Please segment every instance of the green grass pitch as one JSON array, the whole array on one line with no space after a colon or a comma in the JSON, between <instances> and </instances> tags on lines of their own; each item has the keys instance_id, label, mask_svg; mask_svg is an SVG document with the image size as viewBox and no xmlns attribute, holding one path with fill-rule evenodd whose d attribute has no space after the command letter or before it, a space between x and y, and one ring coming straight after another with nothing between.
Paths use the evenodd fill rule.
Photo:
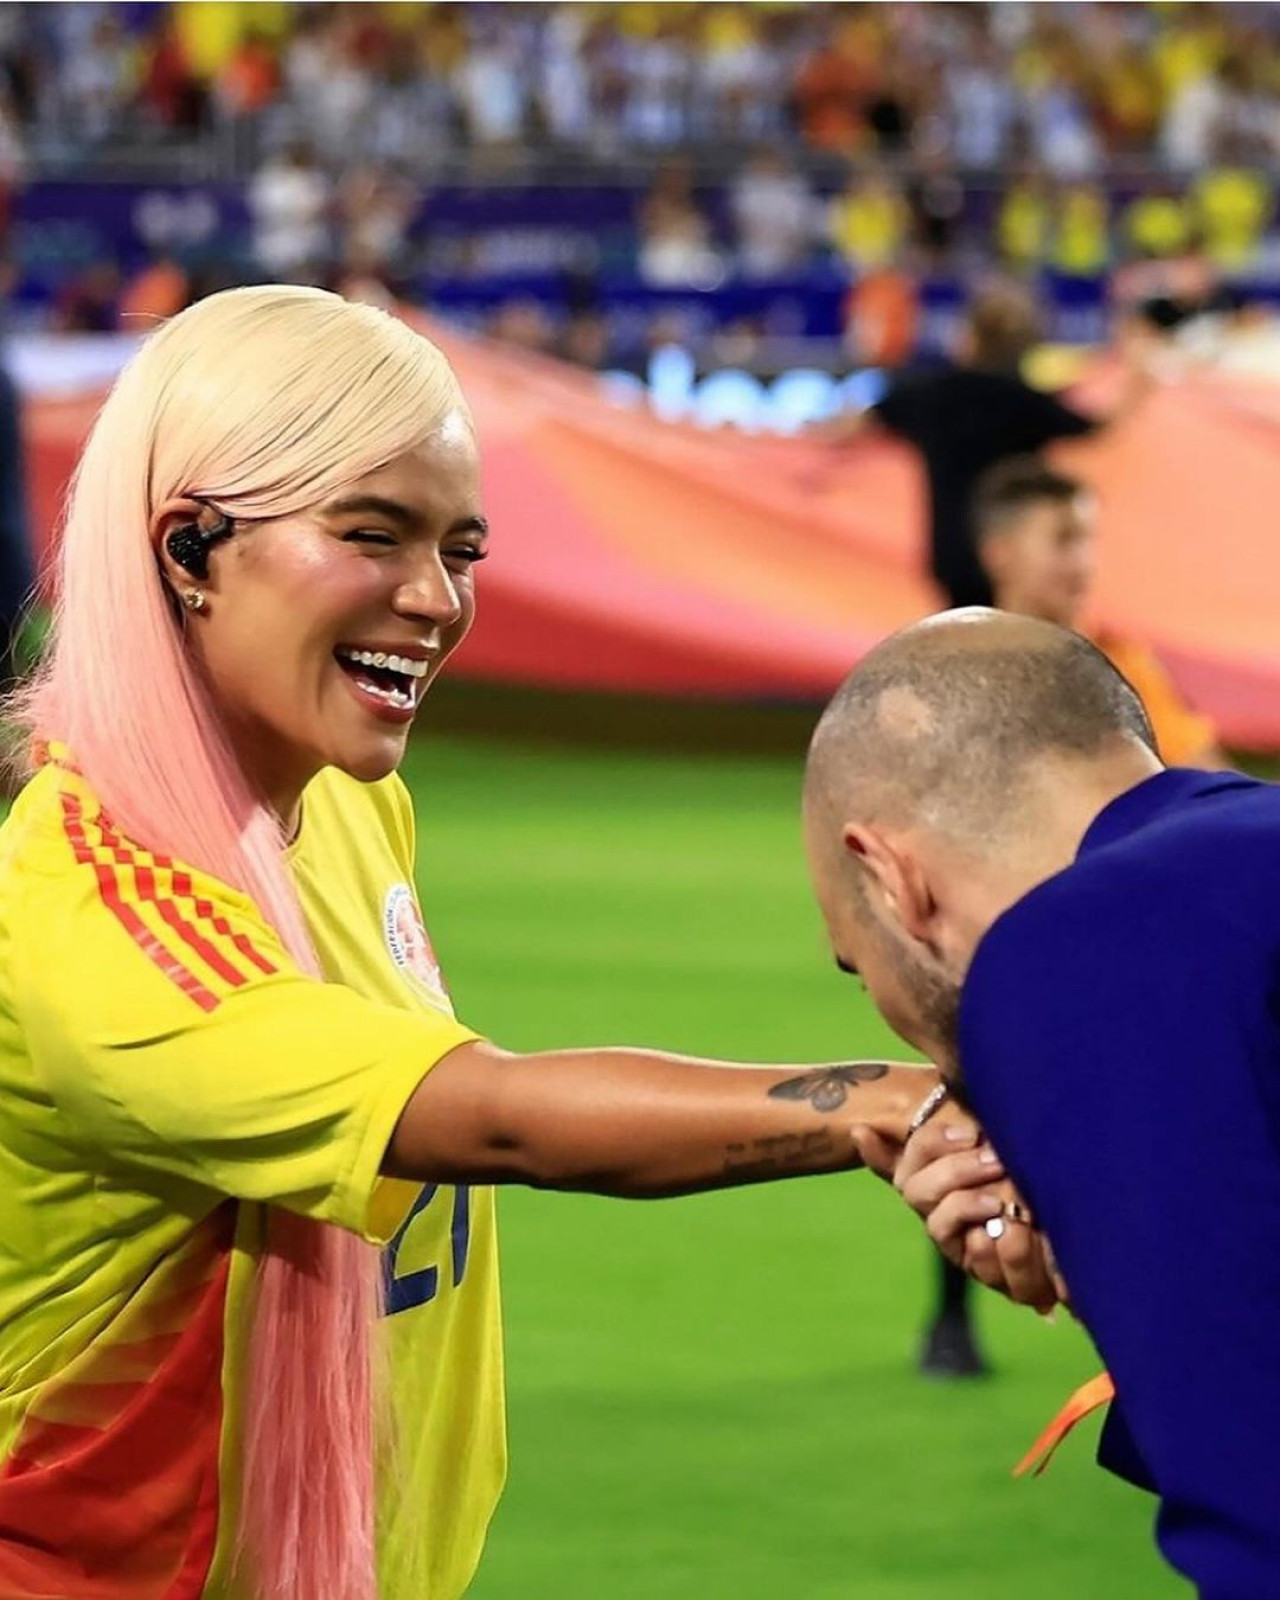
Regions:
<instances>
[{"instance_id":1,"label":"green grass pitch","mask_svg":"<svg viewBox=\"0 0 1280 1600\"><path fill-rule=\"evenodd\" d=\"M1093 1466L1096 1423L1081 1427L1042 1480L1013 1482L1008 1469L1069 1391L1098 1367L1087 1341L1067 1320L1052 1326L983 1294L981 1324L999 1374L985 1383L932 1386L911 1370L931 1270L918 1226L874 1178L856 1173L651 1205L511 1191L501 1201L513 1467L473 1600L1156 1600L1190 1592L1161 1566L1149 1536L1153 1502ZM634 1042L755 1060L817 1060L897 1051L855 983L835 972L810 905L799 841L796 762L765 757L700 759L558 751L429 735L414 745L405 775L417 796L421 900L462 1016L509 1047Z\"/></svg>"}]
</instances>

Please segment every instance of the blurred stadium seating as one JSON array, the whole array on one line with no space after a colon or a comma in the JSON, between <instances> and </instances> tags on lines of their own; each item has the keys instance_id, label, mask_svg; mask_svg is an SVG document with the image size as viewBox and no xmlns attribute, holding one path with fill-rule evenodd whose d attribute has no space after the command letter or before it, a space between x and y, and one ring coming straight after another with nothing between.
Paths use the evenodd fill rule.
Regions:
<instances>
[{"instance_id":1,"label":"blurred stadium seating","mask_svg":"<svg viewBox=\"0 0 1280 1600\"><path fill-rule=\"evenodd\" d=\"M0 21L0 150L18 316L72 328L114 327L122 313L168 308L204 288L256 276L384 286L468 324L593 365L643 367L653 343L678 335L704 364L777 371L798 363L834 367L941 347L972 277L995 262L1040 280L1057 338L1096 339L1104 333L1107 285L1121 266L1139 291L1168 287L1189 255L1266 297L1280 290L1273 223L1280 61L1274 8L1258 6L742 4L204 4L7 6Z\"/></svg>"}]
</instances>

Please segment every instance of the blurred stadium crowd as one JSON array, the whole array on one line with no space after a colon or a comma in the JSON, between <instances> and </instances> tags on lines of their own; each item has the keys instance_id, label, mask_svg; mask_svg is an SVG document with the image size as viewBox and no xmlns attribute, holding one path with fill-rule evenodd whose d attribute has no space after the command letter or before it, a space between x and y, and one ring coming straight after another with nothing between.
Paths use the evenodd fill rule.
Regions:
<instances>
[{"instance_id":1,"label":"blurred stadium crowd","mask_svg":"<svg viewBox=\"0 0 1280 1600\"><path fill-rule=\"evenodd\" d=\"M244 3L0 5L0 158L19 306L59 328L100 330L133 313L167 313L207 288L255 276L331 283L357 292L408 294L503 336L597 366L645 350L690 308L651 299L667 290L709 296L696 315L748 366L763 336L804 336L868 364L892 364L930 343L931 311L993 262L1040 281L1074 337L1096 336L1119 271L1138 263L1129 296L1204 297L1213 281L1279 279L1273 174L1280 155L1280 21L1273 6L1090 4L248 4ZM135 237L49 245L52 220L33 203L42 186L85 180L206 189L213 199L175 226L172 205L139 201ZM807 292L803 313L752 297L752 289L784 282ZM619 322L619 285L643 296Z\"/></svg>"},{"instance_id":2,"label":"blurred stadium crowd","mask_svg":"<svg viewBox=\"0 0 1280 1600\"><path fill-rule=\"evenodd\" d=\"M1266 162L1280 153L1280 60L1270 6L831 4L219 4L6 5L4 54L17 122L38 139L102 145L258 118L270 134L306 135L326 162L345 166L353 157L397 160L429 173L447 151L485 152L545 143L595 163L627 151L785 139L800 149L847 158L948 151L960 170L983 171L1025 157L1059 180L1092 176L1106 163L1156 161L1176 173L1192 173L1217 160Z\"/></svg>"},{"instance_id":3,"label":"blurred stadium crowd","mask_svg":"<svg viewBox=\"0 0 1280 1600\"><path fill-rule=\"evenodd\" d=\"M134 335L214 289L254 281L314 282L369 301L423 307L440 321L604 373L600 388L567 386L575 395L706 427L848 440L875 421L921 448L955 548L970 555L969 500L991 465L1114 421L1168 377L1280 378L1280 254L1274 177L1280 170L1280 6L1222 3L851 3L303 3L0 3L0 173L9 190L0 266L9 275L7 371L32 401L95 390L119 370ZM1033 391L1061 389L1082 373L1119 385L1112 400L1070 415ZM1242 412L1224 451L1239 485L1256 481ZM56 447L41 458L39 525L53 527ZM1170 512L1141 503L1128 520L1164 529ZM933 572L954 600L983 598L955 575ZM928 404L897 403L916 383L933 386ZM825 495L826 452L805 492ZM886 524L911 517L902 500L882 513ZM892 618L932 598L920 590ZM1090 352L1111 346L1110 372Z\"/></svg>"}]
</instances>

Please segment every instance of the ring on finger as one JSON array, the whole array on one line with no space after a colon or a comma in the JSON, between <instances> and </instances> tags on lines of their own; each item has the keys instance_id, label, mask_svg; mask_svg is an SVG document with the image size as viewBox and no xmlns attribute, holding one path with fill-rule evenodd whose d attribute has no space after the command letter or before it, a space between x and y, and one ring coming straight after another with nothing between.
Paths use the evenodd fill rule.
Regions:
<instances>
[{"instance_id":1,"label":"ring on finger","mask_svg":"<svg viewBox=\"0 0 1280 1600\"><path fill-rule=\"evenodd\" d=\"M1006 1231L1006 1223L1003 1216L996 1216L986 1221L984 1228L987 1235L993 1240L998 1240L1003 1237Z\"/></svg>"}]
</instances>

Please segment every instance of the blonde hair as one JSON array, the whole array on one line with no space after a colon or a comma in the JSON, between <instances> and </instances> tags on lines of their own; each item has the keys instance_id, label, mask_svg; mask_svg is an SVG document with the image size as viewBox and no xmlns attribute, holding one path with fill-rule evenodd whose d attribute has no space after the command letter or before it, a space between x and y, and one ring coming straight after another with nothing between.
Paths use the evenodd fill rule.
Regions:
<instances>
[{"instance_id":1,"label":"blonde hair","mask_svg":"<svg viewBox=\"0 0 1280 1600\"><path fill-rule=\"evenodd\" d=\"M1021 360L1042 336L1040 313L1033 295L1021 284L997 281L986 285L975 294L967 313L967 326L972 347L972 360L976 365L1002 370L1016 371Z\"/></svg>"},{"instance_id":2,"label":"blonde hair","mask_svg":"<svg viewBox=\"0 0 1280 1600\"><path fill-rule=\"evenodd\" d=\"M281 826L238 765L191 653L148 532L157 509L176 496L203 498L234 518L277 518L309 506L424 441L463 401L449 363L433 345L381 310L307 288L275 286L230 290L199 302L154 333L122 373L94 425L70 492L58 564L54 628L44 664L12 706L32 742L64 742L117 826L143 846L196 866L251 896L304 972L320 977L320 969L283 854ZM378 1252L340 1230L273 1208L257 1285L246 1412L241 1540L261 1600L374 1600L373 1328L380 1301Z\"/></svg>"}]
</instances>

